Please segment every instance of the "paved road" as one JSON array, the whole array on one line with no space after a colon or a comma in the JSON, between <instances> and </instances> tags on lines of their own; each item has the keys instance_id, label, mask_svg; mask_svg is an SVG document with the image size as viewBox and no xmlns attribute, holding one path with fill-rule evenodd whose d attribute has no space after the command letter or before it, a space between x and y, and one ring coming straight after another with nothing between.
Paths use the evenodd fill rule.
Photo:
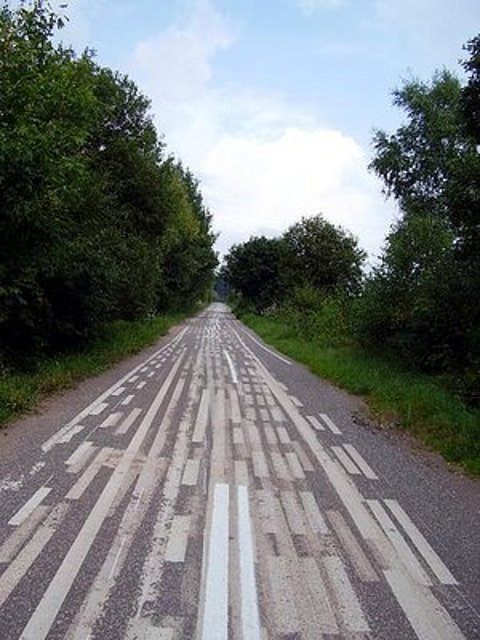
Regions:
<instances>
[{"instance_id":1,"label":"paved road","mask_svg":"<svg viewBox=\"0 0 480 640\"><path fill-rule=\"evenodd\" d=\"M215 305L181 327L142 361L123 365L52 402L41 415L28 418L0 439L0 640L114 640L246 640L389 639L456 640L480 638L480 484L447 471L442 464L411 452L409 444L361 419L361 403L312 376L307 371L266 347L221 305Z\"/></svg>"}]
</instances>

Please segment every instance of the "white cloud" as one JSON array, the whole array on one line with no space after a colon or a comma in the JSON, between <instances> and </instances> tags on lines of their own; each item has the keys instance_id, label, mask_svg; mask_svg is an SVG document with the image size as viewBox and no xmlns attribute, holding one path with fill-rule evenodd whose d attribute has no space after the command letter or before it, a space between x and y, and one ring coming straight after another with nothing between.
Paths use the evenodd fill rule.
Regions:
<instances>
[{"instance_id":1,"label":"white cloud","mask_svg":"<svg viewBox=\"0 0 480 640\"><path fill-rule=\"evenodd\" d=\"M338 131L318 128L313 130L288 128L274 140L263 140L241 136L226 136L209 153L204 163L203 179L217 216L216 225L224 232L226 242L220 242L219 247L225 251L228 242L245 240L251 235L276 235L304 216L323 213L327 219L348 229L360 238L362 245L373 255L377 254L390 222L392 213L391 207L386 208L375 180L368 174L363 150L354 140Z\"/></svg>"},{"instance_id":2,"label":"white cloud","mask_svg":"<svg viewBox=\"0 0 480 640\"><path fill-rule=\"evenodd\" d=\"M232 243L244 241L251 235L277 235L303 216L322 212L327 219L348 229L359 236L360 243L373 254L377 253L392 216L392 208L385 206L377 185L367 171L365 153L354 139L321 123L306 107L293 104L280 96L247 87L217 87L215 80L215 57L236 43L234 27L206 0L194 4L194 10L186 23L175 26L137 45L131 58L130 73L152 99L159 129L164 132L170 147L200 177L207 204L214 215L215 229L221 233L217 248L224 253Z\"/></svg>"}]
</instances>

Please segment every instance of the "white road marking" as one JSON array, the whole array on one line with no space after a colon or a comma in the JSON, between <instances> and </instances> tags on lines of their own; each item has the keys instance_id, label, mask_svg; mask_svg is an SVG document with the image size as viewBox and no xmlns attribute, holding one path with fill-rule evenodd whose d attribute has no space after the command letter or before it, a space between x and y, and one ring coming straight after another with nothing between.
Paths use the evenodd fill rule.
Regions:
<instances>
[{"instance_id":1,"label":"white road marking","mask_svg":"<svg viewBox=\"0 0 480 640\"><path fill-rule=\"evenodd\" d=\"M238 384L238 377L231 357L227 350L224 349L223 352L225 356L226 360L228 364L233 384Z\"/></svg>"},{"instance_id":2,"label":"white road marking","mask_svg":"<svg viewBox=\"0 0 480 640\"><path fill-rule=\"evenodd\" d=\"M311 528L314 532L326 535L329 531L328 527L321 513L317 502L312 492L308 491L300 491L300 495L307 518Z\"/></svg>"},{"instance_id":3,"label":"white road marking","mask_svg":"<svg viewBox=\"0 0 480 640\"><path fill-rule=\"evenodd\" d=\"M38 526L40 522L45 519L51 508L44 506L38 506L24 522L16 528L0 547L0 563L10 563Z\"/></svg>"},{"instance_id":4,"label":"white road marking","mask_svg":"<svg viewBox=\"0 0 480 640\"><path fill-rule=\"evenodd\" d=\"M121 424L117 428L115 431L115 435L121 435L126 433L130 428L137 418L142 412L143 410L139 408L133 408L129 414Z\"/></svg>"},{"instance_id":5,"label":"white road marking","mask_svg":"<svg viewBox=\"0 0 480 640\"><path fill-rule=\"evenodd\" d=\"M251 334L244 332L247 337L261 348L267 352L272 356L283 362L288 365L290 365L293 363L291 361L285 358L263 344L251 335ZM233 333L238 337L238 333L232 329Z\"/></svg>"},{"instance_id":6,"label":"white road marking","mask_svg":"<svg viewBox=\"0 0 480 640\"><path fill-rule=\"evenodd\" d=\"M280 479L292 482L292 477L287 466L285 461L281 453L271 451L270 455L275 471L277 475Z\"/></svg>"},{"instance_id":7,"label":"white road marking","mask_svg":"<svg viewBox=\"0 0 480 640\"><path fill-rule=\"evenodd\" d=\"M210 391L207 389L203 389L195 425L194 431L192 437L192 442L196 443L200 443L204 441L206 428L208 422L210 398Z\"/></svg>"},{"instance_id":8,"label":"white road marking","mask_svg":"<svg viewBox=\"0 0 480 640\"><path fill-rule=\"evenodd\" d=\"M299 399L292 395L289 395L290 399L295 406L298 407L303 407L303 404Z\"/></svg>"},{"instance_id":9,"label":"white road marking","mask_svg":"<svg viewBox=\"0 0 480 640\"><path fill-rule=\"evenodd\" d=\"M22 524L41 503L51 491L52 489L44 486L39 489L36 492L17 512L7 523L12 526L17 526Z\"/></svg>"},{"instance_id":10,"label":"white road marking","mask_svg":"<svg viewBox=\"0 0 480 640\"><path fill-rule=\"evenodd\" d=\"M77 500L81 498L84 492L92 481L101 467L109 456L113 451L113 449L107 448L102 448L95 458L65 496L66 500Z\"/></svg>"},{"instance_id":11,"label":"white road marking","mask_svg":"<svg viewBox=\"0 0 480 640\"><path fill-rule=\"evenodd\" d=\"M121 386L122 387L119 387L115 390L113 391L111 395L116 397L120 395L125 391L125 387Z\"/></svg>"},{"instance_id":12,"label":"white road marking","mask_svg":"<svg viewBox=\"0 0 480 640\"><path fill-rule=\"evenodd\" d=\"M144 388L146 385L146 381L141 381L136 385L136 389L140 390Z\"/></svg>"},{"instance_id":13,"label":"white road marking","mask_svg":"<svg viewBox=\"0 0 480 640\"><path fill-rule=\"evenodd\" d=\"M248 498L248 491L246 486L237 486L237 493L239 550L241 598L242 640L261 640L259 611L258 606L258 599L255 575L255 558Z\"/></svg>"},{"instance_id":14,"label":"white road marking","mask_svg":"<svg viewBox=\"0 0 480 640\"><path fill-rule=\"evenodd\" d=\"M280 491L280 498L288 523L291 532L298 535L304 535L307 533L304 520L301 509L297 501L295 493L292 491Z\"/></svg>"},{"instance_id":15,"label":"white road marking","mask_svg":"<svg viewBox=\"0 0 480 640\"><path fill-rule=\"evenodd\" d=\"M320 417L331 431L333 434L337 435L341 435L342 433L340 430L333 421L327 414L323 413L319 414Z\"/></svg>"},{"instance_id":16,"label":"white road marking","mask_svg":"<svg viewBox=\"0 0 480 640\"><path fill-rule=\"evenodd\" d=\"M188 543L190 527L191 516L187 515L177 515L174 516L170 532L169 538L165 552L165 561L177 563L184 562Z\"/></svg>"},{"instance_id":17,"label":"white road marking","mask_svg":"<svg viewBox=\"0 0 480 640\"><path fill-rule=\"evenodd\" d=\"M245 460L235 460L234 465L235 483L238 485L243 485L248 486L248 470L247 465Z\"/></svg>"},{"instance_id":18,"label":"white road marking","mask_svg":"<svg viewBox=\"0 0 480 640\"><path fill-rule=\"evenodd\" d=\"M130 394L123 400L121 404L124 406L128 405L133 400L134 396L133 394Z\"/></svg>"},{"instance_id":19,"label":"white road marking","mask_svg":"<svg viewBox=\"0 0 480 640\"><path fill-rule=\"evenodd\" d=\"M153 402L129 445L83 525L39 603L29 620L22 634L22 640L44 640L48 634L61 606L70 590L75 579L108 513L110 507L128 472L135 456L138 452L148 431L183 360L184 354L176 361L162 387Z\"/></svg>"},{"instance_id":20,"label":"white road marking","mask_svg":"<svg viewBox=\"0 0 480 640\"><path fill-rule=\"evenodd\" d=\"M99 426L101 428L107 428L113 426L115 426L117 423L121 418L123 414L122 412L116 412L108 415L105 419Z\"/></svg>"},{"instance_id":21,"label":"white road marking","mask_svg":"<svg viewBox=\"0 0 480 640\"><path fill-rule=\"evenodd\" d=\"M415 525L401 506L396 500L384 500L387 506L408 535L413 543L433 572L437 577L441 583L455 585L459 583L457 581Z\"/></svg>"},{"instance_id":22,"label":"white road marking","mask_svg":"<svg viewBox=\"0 0 480 640\"><path fill-rule=\"evenodd\" d=\"M234 425L237 425L241 423L241 416L239 404L238 394L235 388L231 387L231 385L228 385L228 394L230 402L230 417Z\"/></svg>"},{"instance_id":23,"label":"white road marking","mask_svg":"<svg viewBox=\"0 0 480 640\"><path fill-rule=\"evenodd\" d=\"M417 584L412 590L412 583L402 571L390 569L383 571L387 581L416 634L419 640L466 640L456 624L444 608L428 589Z\"/></svg>"},{"instance_id":24,"label":"white road marking","mask_svg":"<svg viewBox=\"0 0 480 640\"><path fill-rule=\"evenodd\" d=\"M57 443L60 444L69 443L75 435L76 435L85 429L85 425L78 424L74 426L59 439L58 439Z\"/></svg>"},{"instance_id":25,"label":"white road marking","mask_svg":"<svg viewBox=\"0 0 480 640\"><path fill-rule=\"evenodd\" d=\"M68 468L67 471L74 474L78 473L85 465L90 457L95 452L96 448L91 441L83 441L72 454L65 462L65 464Z\"/></svg>"},{"instance_id":26,"label":"white road marking","mask_svg":"<svg viewBox=\"0 0 480 640\"><path fill-rule=\"evenodd\" d=\"M129 383L133 383L135 382L139 379L139 375L135 375L131 377L130 377L128 381Z\"/></svg>"},{"instance_id":27,"label":"white road marking","mask_svg":"<svg viewBox=\"0 0 480 640\"><path fill-rule=\"evenodd\" d=\"M331 586L335 594L339 613L342 621L347 631L357 633L369 633L369 626L361 608L360 604L349 579L341 559L335 556L324 556L323 561Z\"/></svg>"},{"instance_id":28,"label":"white road marking","mask_svg":"<svg viewBox=\"0 0 480 640\"><path fill-rule=\"evenodd\" d=\"M123 385L126 381L130 381L133 373L134 375L140 368L163 352L169 346L179 342L187 332L188 326L178 333L176 337L167 345L165 345L158 351L136 367L130 371L123 377L105 391L90 404L86 407L69 422L56 432L53 436L43 443L41 447L43 452L47 452L51 449L64 438L67 437L71 430L76 428L84 417L90 415L93 408L100 404L117 389Z\"/></svg>"},{"instance_id":29,"label":"white road marking","mask_svg":"<svg viewBox=\"0 0 480 640\"><path fill-rule=\"evenodd\" d=\"M335 532L348 555L357 574L362 581L369 582L378 581L378 577L371 564L359 544L357 540L341 514L337 511L329 510L327 516Z\"/></svg>"},{"instance_id":30,"label":"white road marking","mask_svg":"<svg viewBox=\"0 0 480 640\"><path fill-rule=\"evenodd\" d=\"M310 472L314 472L314 468L310 460L299 441L295 440L292 444L303 467L305 471Z\"/></svg>"},{"instance_id":31,"label":"white road marking","mask_svg":"<svg viewBox=\"0 0 480 640\"><path fill-rule=\"evenodd\" d=\"M328 635L336 635L340 633L336 621L332 605L320 571L318 565L313 557L299 558L299 562L302 569L302 576L304 583L308 586L308 590L312 601L312 608L315 613L315 620L317 633Z\"/></svg>"},{"instance_id":32,"label":"white road marking","mask_svg":"<svg viewBox=\"0 0 480 640\"><path fill-rule=\"evenodd\" d=\"M90 415L98 415L104 411L108 406L108 402L102 402L93 406L89 411Z\"/></svg>"},{"instance_id":33,"label":"white road marking","mask_svg":"<svg viewBox=\"0 0 480 640\"><path fill-rule=\"evenodd\" d=\"M37 530L34 535L15 558L7 567L1 576L0 585L0 608L5 602L17 585L33 564L55 532L60 523L66 514L69 506L65 503L61 503L51 511L44 523ZM32 635L33 640L36 640L36 636ZM24 640L24 635L20 636Z\"/></svg>"},{"instance_id":34,"label":"white road marking","mask_svg":"<svg viewBox=\"0 0 480 640\"><path fill-rule=\"evenodd\" d=\"M306 416L307 419L314 428L319 431L324 431L325 427L321 424L315 416Z\"/></svg>"},{"instance_id":35,"label":"white road marking","mask_svg":"<svg viewBox=\"0 0 480 640\"><path fill-rule=\"evenodd\" d=\"M301 465L295 452L286 452L285 457L289 466L293 476L297 479L305 479L305 475Z\"/></svg>"},{"instance_id":36,"label":"white road marking","mask_svg":"<svg viewBox=\"0 0 480 640\"><path fill-rule=\"evenodd\" d=\"M208 560L206 568L206 584L203 622L201 636L202 640L228 640L228 582L229 568L228 564L229 556L229 484L219 483L214 486L212 519L208 547Z\"/></svg>"},{"instance_id":37,"label":"white road marking","mask_svg":"<svg viewBox=\"0 0 480 640\"><path fill-rule=\"evenodd\" d=\"M353 461L347 454L340 446L332 446L331 448L341 463L348 473L353 475L357 475L362 474L360 470Z\"/></svg>"},{"instance_id":38,"label":"white road marking","mask_svg":"<svg viewBox=\"0 0 480 640\"><path fill-rule=\"evenodd\" d=\"M257 449L252 451L252 462L255 476L262 478L266 478L269 477L268 467L265 455L262 449Z\"/></svg>"},{"instance_id":39,"label":"white road marking","mask_svg":"<svg viewBox=\"0 0 480 640\"><path fill-rule=\"evenodd\" d=\"M286 428L282 426L278 426L276 430L277 430L278 437L281 443L284 444L289 444L292 442L291 441L290 437Z\"/></svg>"},{"instance_id":40,"label":"white road marking","mask_svg":"<svg viewBox=\"0 0 480 640\"><path fill-rule=\"evenodd\" d=\"M393 545L396 549L405 567L410 573L412 577L422 584L429 586L433 585L431 581L398 529L397 529L379 501L370 499L366 501L370 508Z\"/></svg>"},{"instance_id":41,"label":"white road marking","mask_svg":"<svg viewBox=\"0 0 480 640\"><path fill-rule=\"evenodd\" d=\"M378 477L361 455L353 445L349 444L344 444L343 446L344 448L360 469L365 476L369 479L374 480L378 479Z\"/></svg>"},{"instance_id":42,"label":"white road marking","mask_svg":"<svg viewBox=\"0 0 480 640\"><path fill-rule=\"evenodd\" d=\"M196 459L188 459L186 463L182 479L182 485L195 486L198 481L198 476L200 464L200 460Z\"/></svg>"}]
</instances>

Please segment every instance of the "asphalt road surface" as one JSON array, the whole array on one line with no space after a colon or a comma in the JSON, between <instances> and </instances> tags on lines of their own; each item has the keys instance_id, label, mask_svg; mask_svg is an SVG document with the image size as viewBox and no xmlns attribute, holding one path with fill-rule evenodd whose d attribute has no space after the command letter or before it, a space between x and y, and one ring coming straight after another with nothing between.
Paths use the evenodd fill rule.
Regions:
<instances>
[{"instance_id":1,"label":"asphalt road surface","mask_svg":"<svg viewBox=\"0 0 480 640\"><path fill-rule=\"evenodd\" d=\"M480 638L480 484L451 472L434 457L413 451L409 442L364 420L361 402L332 387L269 348L218 304L176 329L156 347L48 403L43 409L0 434L0 640L118 640L314 640L321 639L456 640Z\"/></svg>"}]
</instances>

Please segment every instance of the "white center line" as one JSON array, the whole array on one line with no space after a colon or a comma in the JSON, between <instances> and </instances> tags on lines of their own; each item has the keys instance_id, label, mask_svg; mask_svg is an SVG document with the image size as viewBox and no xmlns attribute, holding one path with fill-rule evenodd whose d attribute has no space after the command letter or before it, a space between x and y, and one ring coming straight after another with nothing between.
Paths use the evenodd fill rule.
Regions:
<instances>
[{"instance_id":1,"label":"white center line","mask_svg":"<svg viewBox=\"0 0 480 640\"><path fill-rule=\"evenodd\" d=\"M224 483L217 483L214 488L212 521L211 526L208 553L208 562L206 572L206 584L205 603L201 640L228 640L228 567L229 545L229 486Z\"/></svg>"}]
</instances>

